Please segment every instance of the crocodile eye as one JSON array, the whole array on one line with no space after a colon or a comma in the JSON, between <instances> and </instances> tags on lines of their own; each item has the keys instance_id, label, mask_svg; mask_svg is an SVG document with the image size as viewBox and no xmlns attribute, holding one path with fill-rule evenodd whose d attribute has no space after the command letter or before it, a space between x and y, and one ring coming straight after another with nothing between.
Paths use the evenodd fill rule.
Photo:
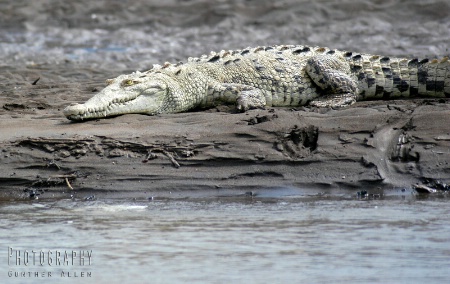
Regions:
<instances>
[{"instance_id":1,"label":"crocodile eye","mask_svg":"<svg viewBox=\"0 0 450 284\"><path fill-rule=\"evenodd\" d=\"M108 79L107 78L106 83L107 86L112 84L114 81L114 79Z\"/></svg>"},{"instance_id":2,"label":"crocodile eye","mask_svg":"<svg viewBox=\"0 0 450 284\"><path fill-rule=\"evenodd\" d=\"M135 80L129 79L125 79L127 80L122 81L121 85L124 87L131 86L139 83L140 82Z\"/></svg>"}]
</instances>

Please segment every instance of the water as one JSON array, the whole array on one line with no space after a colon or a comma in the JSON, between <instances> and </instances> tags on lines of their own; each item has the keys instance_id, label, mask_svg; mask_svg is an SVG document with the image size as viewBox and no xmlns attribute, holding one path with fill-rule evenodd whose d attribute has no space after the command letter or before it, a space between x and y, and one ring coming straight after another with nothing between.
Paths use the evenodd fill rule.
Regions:
<instances>
[{"instance_id":1,"label":"water","mask_svg":"<svg viewBox=\"0 0 450 284\"><path fill-rule=\"evenodd\" d=\"M1 237L0 278L2 283L64 283L69 280L61 277L61 271L85 283L293 283L445 283L450 276L450 207L446 196L427 198L398 196L373 200L360 200L352 198L249 198L165 199L149 201L128 201L120 200L98 201L82 201L64 200L52 201L4 202L0 204L2 239ZM91 265L79 265L79 259L68 265L50 266L44 261L44 265L16 265L15 251L36 251L69 252L92 251ZM24 277L13 275L22 271L33 275ZM35 277L35 272L53 275ZM8 251L12 254L8 267Z\"/></svg>"}]
</instances>

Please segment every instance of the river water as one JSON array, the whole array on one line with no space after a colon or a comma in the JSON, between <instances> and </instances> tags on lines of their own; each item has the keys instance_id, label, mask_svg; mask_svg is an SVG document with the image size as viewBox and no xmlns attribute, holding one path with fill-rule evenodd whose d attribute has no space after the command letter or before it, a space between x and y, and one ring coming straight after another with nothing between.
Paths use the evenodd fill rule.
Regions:
<instances>
[{"instance_id":1,"label":"river water","mask_svg":"<svg viewBox=\"0 0 450 284\"><path fill-rule=\"evenodd\" d=\"M76 281L86 283L293 283L445 283L450 277L450 210L447 196L427 197L412 194L404 196L382 197L376 199L340 198L288 198L218 198L90 201L74 200L4 202L0 204L1 249L0 274L1 283L63 283ZM24 265L26 251L28 251L28 266ZM64 258L66 252L70 260ZM80 263L82 255L85 263Z\"/></svg>"}]
</instances>

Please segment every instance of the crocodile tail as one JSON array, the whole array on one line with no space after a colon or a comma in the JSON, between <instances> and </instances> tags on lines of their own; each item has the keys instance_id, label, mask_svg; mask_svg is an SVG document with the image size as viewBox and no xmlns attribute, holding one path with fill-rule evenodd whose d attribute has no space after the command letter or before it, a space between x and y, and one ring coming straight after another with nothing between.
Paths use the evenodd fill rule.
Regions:
<instances>
[{"instance_id":1,"label":"crocodile tail","mask_svg":"<svg viewBox=\"0 0 450 284\"><path fill-rule=\"evenodd\" d=\"M359 81L362 99L369 99L373 98L382 99L388 99L406 97L422 97L426 96L433 97L450 97L450 61L448 57L442 59L424 60L400 58L374 56L369 57L356 56L352 58L353 70Z\"/></svg>"},{"instance_id":2,"label":"crocodile tail","mask_svg":"<svg viewBox=\"0 0 450 284\"><path fill-rule=\"evenodd\" d=\"M418 84L417 95L425 95L435 97L450 97L450 61L448 57L444 57L443 59L423 60L418 62L417 71L417 80ZM411 97L417 94L411 90Z\"/></svg>"}]
</instances>

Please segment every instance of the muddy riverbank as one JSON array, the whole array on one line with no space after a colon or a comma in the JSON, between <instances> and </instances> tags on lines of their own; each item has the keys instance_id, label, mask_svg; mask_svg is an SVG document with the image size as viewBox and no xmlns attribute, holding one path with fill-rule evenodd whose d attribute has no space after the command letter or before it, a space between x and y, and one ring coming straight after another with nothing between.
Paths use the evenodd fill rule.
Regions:
<instances>
[{"instance_id":1,"label":"muddy riverbank","mask_svg":"<svg viewBox=\"0 0 450 284\"><path fill-rule=\"evenodd\" d=\"M347 190L351 192L411 189L414 184L435 181L450 183L450 105L448 99L432 99L360 102L349 108L338 110L319 110L310 108L253 110L246 113L236 113L233 107L162 116L127 115L109 119L72 123L62 115L62 108L71 103L84 101L102 88L105 79L136 70L145 70L155 63L184 60L189 56L198 56L211 50L242 48L248 46L278 44L308 44L388 55L397 55L439 58L449 55L450 27L449 4L445 1L409 1L407 6L401 1L363 1L356 5L350 1L333 2L325 1L310 2L286 1L280 4L264 1L222 1L220 5L207 4L203 1L169 1L162 5L155 1L133 1L129 4L83 1L53 4L43 1L4 1L1 5L2 20L0 79L0 165L0 188L2 198L25 198L99 194L139 195L198 194L220 195L233 194L257 194L261 189L294 188L297 194L329 194Z\"/></svg>"}]
</instances>

